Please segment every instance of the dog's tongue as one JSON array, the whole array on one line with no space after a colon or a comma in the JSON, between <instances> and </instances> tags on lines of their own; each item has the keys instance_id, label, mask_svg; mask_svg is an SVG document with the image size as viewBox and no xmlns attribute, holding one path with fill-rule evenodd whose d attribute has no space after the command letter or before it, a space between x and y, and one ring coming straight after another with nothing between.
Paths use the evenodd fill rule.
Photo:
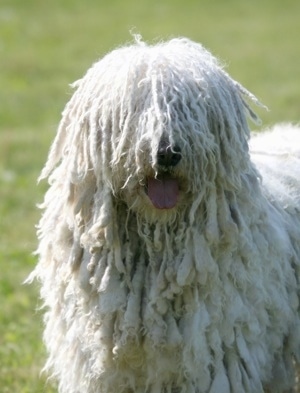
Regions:
<instances>
[{"instance_id":1,"label":"dog's tongue","mask_svg":"<svg viewBox=\"0 0 300 393\"><path fill-rule=\"evenodd\" d=\"M148 196L154 206L158 209L168 209L172 208L176 205L178 198L179 191L178 184L177 180L168 176L160 176L156 178L148 178L147 189L148 187Z\"/></svg>"}]
</instances>

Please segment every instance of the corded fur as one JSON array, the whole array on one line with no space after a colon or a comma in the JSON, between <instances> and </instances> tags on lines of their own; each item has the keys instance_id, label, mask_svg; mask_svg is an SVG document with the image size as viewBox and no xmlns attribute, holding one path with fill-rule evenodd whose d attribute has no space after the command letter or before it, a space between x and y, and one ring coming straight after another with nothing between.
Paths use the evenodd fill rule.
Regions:
<instances>
[{"instance_id":1,"label":"corded fur","mask_svg":"<svg viewBox=\"0 0 300 393\"><path fill-rule=\"evenodd\" d=\"M73 85L77 89L66 107L41 178L49 177L50 186L43 205L45 211L39 225L39 262L31 278L37 277L41 283L41 294L46 309L44 338L49 354L46 369L58 380L60 393L256 393L265 391L284 392L294 386L294 366L299 360L299 310L300 205L300 130L293 126L280 127L274 132L278 140L290 135L292 140L279 150L271 145L273 133L252 140L255 164L251 162L248 146L249 132L246 115L256 119L246 100L259 104L254 96L229 77L214 57L200 45L186 39L176 39L150 47L137 38L134 44L115 50L93 65L84 77ZM172 171L180 186L179 201L174 209L158 210L152 205L145 191L147 177L158 176L161 170L157 162L157 152L161 139L167 139L171 146L180 144L182 160Z\"/></svg>"}]
</instances>

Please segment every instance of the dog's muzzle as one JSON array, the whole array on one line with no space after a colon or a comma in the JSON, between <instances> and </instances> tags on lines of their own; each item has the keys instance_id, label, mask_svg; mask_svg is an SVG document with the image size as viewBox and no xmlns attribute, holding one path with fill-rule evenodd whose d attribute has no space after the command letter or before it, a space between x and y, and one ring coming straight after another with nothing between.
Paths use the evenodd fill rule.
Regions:
<instances>
[{"instance_id":1,"label":"dog's muzzle","mask_svg":"<svg viewBox=\"0 0 300 393\"><path fill-rule=\"evenodd\" d=\"M148 177L147 182L146 192L154 207L158 209L171 209L177 205L179 194L179 189L178 180L171 173L172 169L180 162L182 156L180 147L176 144L173 148L169 143L162 141L159 146L157 154L157 165L159 169L159 174L155 177Z\"/></svg>"}]
</instances>

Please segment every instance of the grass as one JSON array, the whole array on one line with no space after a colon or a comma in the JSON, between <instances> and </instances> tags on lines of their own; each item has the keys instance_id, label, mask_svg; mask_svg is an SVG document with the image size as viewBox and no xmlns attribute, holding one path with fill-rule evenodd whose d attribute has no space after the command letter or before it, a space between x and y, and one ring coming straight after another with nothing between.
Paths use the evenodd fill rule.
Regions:
<instances>
[{"instance_id":1,"label":"grass","mask_svg":"<svg viewBox=\"0 0 300 393\"><path fill-rule=\"evenodd\" d=\"M47 185L36 186L36 179L44 162L62 110L70 94L68 84L82 75L92 62L114 47L130 40L129 30L133 28L147 40L159 39L174 36L187 36L202 43L227 63L230 74L253 92L270 108L269 112L257 110L265 125L286 121L299 121L299 79L300 56L298 40L300 33L300 3L296 0L226 0L125 0L63 0L1 0L0 9L0 172L0 305L0 391L4 393L52 393L56 390L38 376L45 357L41 338L42 332L41 315L34 310L38 304L37 287L21 285L36 262L32 253L36 246L35 227L40 213L36 208L36 203L40 201Z\"/></svg>"}]
</instances>

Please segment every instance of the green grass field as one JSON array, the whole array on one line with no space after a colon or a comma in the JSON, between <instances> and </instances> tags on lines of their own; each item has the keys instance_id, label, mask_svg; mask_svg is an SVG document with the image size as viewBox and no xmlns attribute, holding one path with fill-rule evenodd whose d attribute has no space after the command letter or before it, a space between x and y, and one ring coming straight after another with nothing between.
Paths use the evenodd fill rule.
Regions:
<instances>
[{"instance_id":1,"label":"green grass field","mask_svg":"<svg viewBox=\"0 0 300 393\"><path fill-rule=\"evenodd\" d=\"M39 304L36 286L22 286L23 281L32 269L36 261L32 253L36 247L35 228L40 213L36 207L46 188L46 184L36 185L36 180L44 162L63 107L70 95L68 84L80 77L92 63L112 48L131 40L130 30L141 33L146 41L177 36L186 36L202 43L227 64L229 73L254 93L269 107L270 111L257 110L265 126L284 121L298 122L300 117L300 93L299 86L300 52L299 48L300 26L300 2L296 0L173 0L25 0L1 0L0 9L0 245L0 393L50 393L55 391L39 374L45 356L42 343L41 315L35 310Z\"/></svg>"}]
</instances>

